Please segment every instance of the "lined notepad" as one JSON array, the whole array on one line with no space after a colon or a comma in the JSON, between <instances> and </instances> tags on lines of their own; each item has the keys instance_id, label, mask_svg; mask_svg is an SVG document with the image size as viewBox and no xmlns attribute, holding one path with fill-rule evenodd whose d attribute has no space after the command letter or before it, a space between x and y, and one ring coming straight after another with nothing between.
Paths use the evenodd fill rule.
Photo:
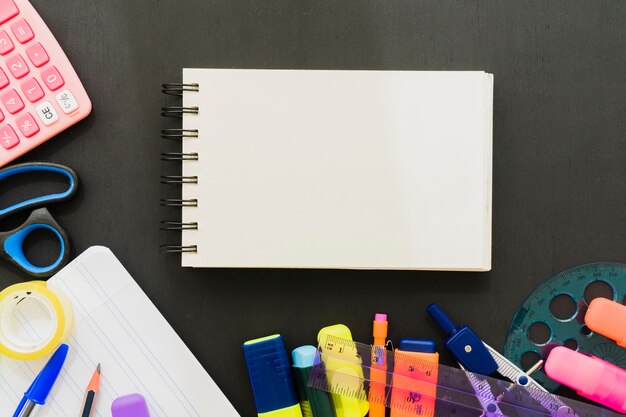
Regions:
<instances>
[{"instance_id":1,"label":"lined notepad","mask_svg":"<svg viewBox=\"0 0 626 417\"><path fill-rule=\"evenodd\" d=\"M71 347L67 361L46 405L38 410L37 417L74 417L80 414L85 390L97 363L102 363L102 381L93 416L100 417L111 417L110 404L119 396L137 392L146 397L151 417L234 417L239 415L207 373L113 254L105 247L94 247L89 249L48 281L61 290L70 298L75 310L76 318L75 328L67 343ZM11 416L23 394L48 358L35 361L17 361L6 358L0 358L0 416Z\"/></svg>"},{"instance_id":2,"label":"lined notepad","mask_svg":"<svg viewBox=\"0 0 626 417\"><path fill-rule=\"evenodd\" d=\"M183 199L197 202L197 207L182 207L183 223L197 226L197 230L182 230L182 245L196 250L182 254L182 265L194 267L269 267L464 270L486 271L491 268L491 196L493 76L482 72L264 70L184 69L183 82L198 85L198 91L184 91L183 105L198 109L198 113L183 115L183 128L198 132L198 137L183 138L184 153L198 156L198 160L183 160L183 175L198 182L183 185Z\"/></svg>"}]
</instances>

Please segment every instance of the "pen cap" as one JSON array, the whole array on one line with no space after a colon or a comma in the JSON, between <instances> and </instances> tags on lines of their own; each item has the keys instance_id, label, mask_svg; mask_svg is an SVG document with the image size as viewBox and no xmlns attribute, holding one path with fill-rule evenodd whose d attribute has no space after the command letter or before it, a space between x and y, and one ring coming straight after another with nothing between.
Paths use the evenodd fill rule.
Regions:
<instances>
[{"instance_id":1,"label":"pen cap","mask_svg":"<svg viewBox=\"0 0 626 417\"><path fill-rule=\"evenodd\" d=\"M69 349L68 345L62 344L55 352L42 370L37 376L31 385L25 393L24 397L33 402L40 405L46 404L45 402L56 381L65 362Z\"/></svg>"},{"instance_id":2,"label":"pen cap","mask_svg":"<svg viewBox=\"0 0 626 417\"><path fill-rule=\"evenodd\" d=\"M278 334L248 341L243 344L243 348L256 406L258 413L265 413L297 405L298 402L286 349L281 335Z\"/></svg>"},{"instance_id":3,"label":"pen cap","mask_svg":"<svg viewBox=\"0 0 626 417\"><path fill-rule=\"evenodd\" d=\"M546 373L549 377L562 384L576 390L580 395L612 408L622 413L626 413L626 375L626 371L599 358L586 355L561 346L551 350L544 367Z\"/></svg>"},{"instance_id":4,"label":"pen cap","mask_svg":"<svg viewBox=\"0 0 626 417\"><path fill-rule=\"evenodd\" d=\"M615 341L619 346L626 347L626 306L614 301L604 298L596 298L590 303L584 319L587 326L593 331Z\"/></svg>"}]
</instances>

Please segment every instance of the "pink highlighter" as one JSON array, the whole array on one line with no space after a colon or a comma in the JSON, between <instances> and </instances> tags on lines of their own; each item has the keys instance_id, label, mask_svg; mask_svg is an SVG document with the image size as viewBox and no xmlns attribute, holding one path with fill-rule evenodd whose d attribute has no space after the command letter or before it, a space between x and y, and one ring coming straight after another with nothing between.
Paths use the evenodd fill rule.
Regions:
<instances>
[{"instance_id":1,"label":"pink highlighter","mask_svg":"<svg viewBox=\"0 0 626 417\"><path fill-rule=\"evenodd\" d=\"M550 353L544 367L546 374L552 379L564 385L576 390L578 394L611 408L621 413L626 413L626 370L620 368L599 358L583 354L562 346L553 349Z\"/></svg>"}]
</instances>

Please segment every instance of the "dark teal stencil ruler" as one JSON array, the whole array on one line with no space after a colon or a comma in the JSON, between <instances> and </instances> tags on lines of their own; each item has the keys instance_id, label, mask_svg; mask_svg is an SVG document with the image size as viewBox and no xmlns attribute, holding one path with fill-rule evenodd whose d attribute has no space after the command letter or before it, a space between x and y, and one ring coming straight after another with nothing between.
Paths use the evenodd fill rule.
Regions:
<instances>
[{"instance_id":1,"label":"dark teal stencil ruler","mask_svg":"<svg viewBox=\"0 0 626 417\"><path fill-rule=\"evenodd\" d=\"M596 297L605 297L625 304L626 292L626 264L605 262L580 265L554 275L535 289L517 311L510 326L504 348L504 355L523 370L529 369L541 359L545 360L552 348L561 345L601 358L626 369L626 349L620 347L610 340L592 331L583 323L588 304ZM549 378L540 368L533 373L532 377L550 391L556 390L560 385Z\"/></svg>"}]
</instances>

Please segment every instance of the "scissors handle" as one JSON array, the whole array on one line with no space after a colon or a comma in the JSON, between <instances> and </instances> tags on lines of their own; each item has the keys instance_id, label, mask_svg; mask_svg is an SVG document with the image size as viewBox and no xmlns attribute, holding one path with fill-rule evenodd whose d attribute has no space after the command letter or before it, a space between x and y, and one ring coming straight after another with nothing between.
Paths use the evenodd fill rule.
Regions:
<instances>
[{"instance_id":1,"label":"scissors handle","mask_svg":"<svg viewBox=\"0 0 626 417\"><path fill-rule=\"evenodd\" d=\"M21 270L33 276L40 278L44 278L53 275L65 266L69 258L70 248L69 238L66 233L51 215L46 208L42 208L34 210L24 224L12 231L0 233L0 255ZM56 260L50 265L41 267L33 264L28 260L24 252L23 245L25 239L33 232L40 229L49 230L58 238L60 245L60 252Z\"/></svg>"},{"instance_id":2,"label":"scissors handle","mask_svg":"<svg viewBox=\"0 0 626 417\"><path fill-rule=\"evenodd\" d=\"M36 197L17 203L7 207L0 207L0 219L22 210L32 209L45 206L51 203L66 201L74 196L78 188L78 177L75 171L66 166L58 164L45 162L34 162L14 165L4 169L0 170L0 183L7 178L24 173L39 172L46 172L62 174L68 178L69 185L66 191Z\"/></svg>"}]
</instances>

